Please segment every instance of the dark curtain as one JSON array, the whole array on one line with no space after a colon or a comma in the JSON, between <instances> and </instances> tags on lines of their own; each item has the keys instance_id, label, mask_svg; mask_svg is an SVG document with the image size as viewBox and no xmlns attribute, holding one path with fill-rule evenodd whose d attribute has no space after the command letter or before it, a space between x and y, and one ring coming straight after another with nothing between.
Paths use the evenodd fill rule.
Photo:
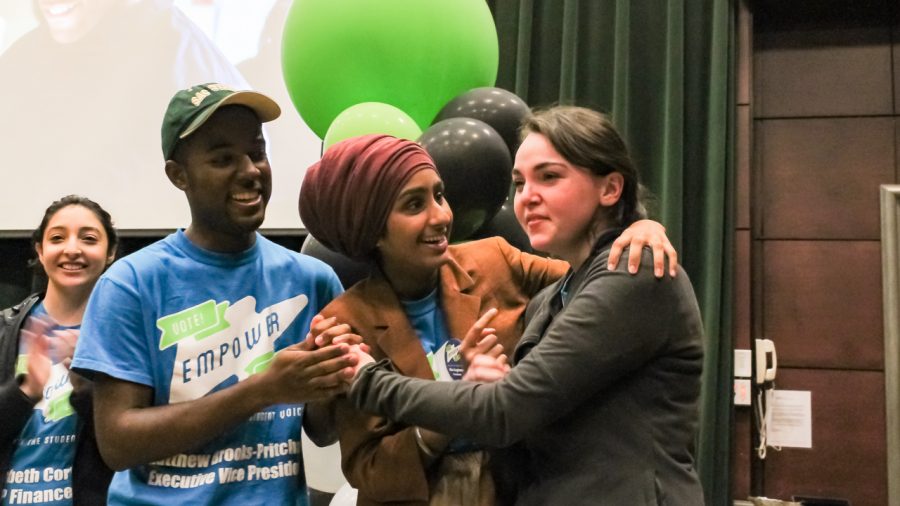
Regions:
<instances>
[{"instance_id":1,"label":"dark curtain","mask_svg":"<svg viewBox=\"0 0 900 506\"><path fill-rule=\"evenodd\" d=\"M500 63L497 86L515 92L532 107L559 104L581 105L609 113L629 144L646 185L654 195L653 216L665 226L694 285L706 326L706 339L700 430L697 449L698 466L709 505L729 504L732 379L731 291L733 165L732 161L733 101L733 5L727 0L487 0L496 21L500 46Z\"/></svg>"}]
</instances>

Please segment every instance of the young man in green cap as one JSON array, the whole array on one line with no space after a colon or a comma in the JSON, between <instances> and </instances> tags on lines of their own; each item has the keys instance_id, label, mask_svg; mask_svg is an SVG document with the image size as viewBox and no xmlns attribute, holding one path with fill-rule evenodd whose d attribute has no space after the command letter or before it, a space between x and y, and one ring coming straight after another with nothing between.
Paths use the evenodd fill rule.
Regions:
<instances>
[{"instance_id":1,"label":"young man in green cap","mask_svg":"<svg viewBox=\"0 0 900 506\"><path fill-rule=\"evenodd\" d=\"M304 340L313 316L343 290L334 271L324 263L277 246L258 233L271 191L271 173L261 126L281 114L277 104L264 95L210 83L179 91L171 100L161 129L166 175L187 197L192 219L189 226L115 263L98 283L88 305L73 368L96 379L95 416L100 451L109 465L118 471L109 490L109 504L259 504L307 504L301 452L300 433L304 402L327 399L343 391L343 381L354 362L346 342L317 349Z\"/></svg>"}]
</instances>

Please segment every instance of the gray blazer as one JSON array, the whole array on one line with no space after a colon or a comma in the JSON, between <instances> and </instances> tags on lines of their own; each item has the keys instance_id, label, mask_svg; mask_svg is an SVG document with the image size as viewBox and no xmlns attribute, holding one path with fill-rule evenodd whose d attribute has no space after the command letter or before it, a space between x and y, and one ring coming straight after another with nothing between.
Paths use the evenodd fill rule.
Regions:
<instances>
[{"instance_id":1,"label":"gray blazer","mask_svg":"<svg viewBox=\"0 0 900 506\"><path fill-rule=\"evenodd\" d=\"M526 480L519 484L516 505L703 505L703 494L694 465L693 449L697 427L702 361L702 324L694 292L686 273L680 270L676 278L654 279L651 255L645 250L638 275L628 275L623 261L615 272L606 268L609 247L617 232L601 236L591 256L578 271L543 290L533 299L526 314L526 330L515 352L516 364L507 377L494 384L422 381L392 373L386 361L361 370L350 392L350 400L360 408L400 421L501 448L518 442L526 458L516 463ZM566 285L566 304L559 292Z\"/></svg>"}]
</instances>

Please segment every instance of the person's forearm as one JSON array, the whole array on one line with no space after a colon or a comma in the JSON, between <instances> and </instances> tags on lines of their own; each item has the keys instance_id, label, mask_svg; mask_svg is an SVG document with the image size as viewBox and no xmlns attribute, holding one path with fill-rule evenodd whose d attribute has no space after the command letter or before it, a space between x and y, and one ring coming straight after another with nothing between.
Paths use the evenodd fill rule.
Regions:
<instances>
[{"instance_id":1,"label":"person's forearm","mask_svg":"<svg viewBox=\"0 0 900 506\"><path fill-rule=\"evenodd\" d=\"M510 393L518 396L523 382L531 383L530 378L519 379L516 386L504 388L506 395L496 396L496 388L501 383L481 384L467 381L451 382L430 381L407 377L396 373L388 362L384 361L375 364L369 364L360 369L348 394L348 400L360 410L377 414L396 421L430 429L450 437L464 437L478 443L491 446L506 446L516 441L540 425L539 419L554 411L513 410L509 407L525 405L518 397L510 397ZM546 399L558 399L560 395L546 395Z\"/></svg>"},{"instance_id":2,"label":"person's forearm","mask_svg":"<svg viewBox=\"0 0 900 506\"><path fill-rule=\"evenodd\" d=\"M121 470L147 463L197 448L239 424L270 404L268 397L257 375L237 384L196 400L160 406L138 407L127 408L116 411L116 406L130 406L149 405L153 394L149 387L111 379L102 380L96 384L95 405L98 443L103 458L112 469Z\"/></svg>"},{"instance_id":3,"label":"person's forearm","mask_svg":"<svg viewBox=\"0 0 900 506\"><path fill-rule=\"evenodd\" d=\"M299 344L280 350L266 370L228 387L194 400L153 407L153 391L151 387L101 375L96 381L94 401L96 427L100 451L109 466L119 470L150 462L196 448L233 428L267 406L280 403L302 403L330 398L346 391L346 377L357 359L348 353L348 345L330 346L312 351L307 351Z\"/></svg>"},{"instance_id":4,"label":"person's forearm","mask_svg":"<svg viewBox=\"0 0 900 506\"><path fill-rule=\"evenodd\" d=\"M361 366L347 395L349 402L359 409L386 417L395 421L428 428L452 436L461 436L489 446L509 446L577 408L593 396L638 370L665 350L671 338L670 322L675 322L690 350L698 350L703 328L696 313L696 302L687 280L667 277L660 281L653 277L652 270L643 269L635 276L605 269L605 254L592 260L586 279L567 304L566 310L547 322L539 342L501 381L487 384L468 382L438 382L406 377L396 373L388 361ZM655 318L646 318L636 307L668 308ZM537 338L526 330L521 342ZM650 252L645 252L644 267L651 264ZM532 318L528 328L544 322ZM692 365L697 363L695 356L688 359Z\"/></svg>"}]
</instances>

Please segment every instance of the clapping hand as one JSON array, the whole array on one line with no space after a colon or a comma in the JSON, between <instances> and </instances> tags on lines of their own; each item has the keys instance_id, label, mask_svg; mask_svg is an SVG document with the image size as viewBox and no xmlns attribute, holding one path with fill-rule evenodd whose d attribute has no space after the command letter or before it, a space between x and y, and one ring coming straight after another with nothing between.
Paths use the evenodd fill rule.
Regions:
<instances>
[{"instance_id":1,"label":"clapping hand","mask_svg":"<svg viewBox=\"0 0 900 506\"><path fill-rule=\"evenodd\" d=\"M21 338L28 349L27 360L27 370L19 388L30 398L36 401L40 399L43 393L43 389L50 377L52 362L49 349L50 345L47 335L54 324L51 319L29 317L21 332Z\"/></svg>"}]
</instances>

